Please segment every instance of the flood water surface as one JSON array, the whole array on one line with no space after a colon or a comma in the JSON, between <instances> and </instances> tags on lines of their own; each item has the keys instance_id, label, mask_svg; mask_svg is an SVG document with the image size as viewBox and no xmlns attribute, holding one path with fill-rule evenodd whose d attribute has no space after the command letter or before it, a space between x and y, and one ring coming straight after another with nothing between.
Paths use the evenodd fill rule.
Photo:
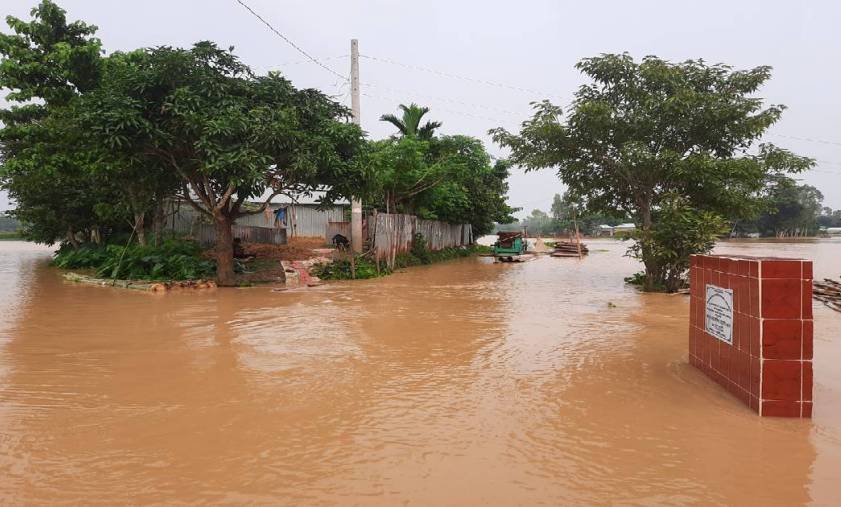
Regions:
<instances>
[{"instance_id":1,"label":"flood water surface","mask_svg":"<svg viewBox=\"0 0 841 507\"><path fill-rule=\"evenodd\" d=\"M592 253L582 261L544 257L518 264L495 264L481 257L410 269L380 280L338 283L300 291L275 292L259 288L155 294L70 284L46 264L50 251L22 243L0 242L0 504L171 504L175 503L412 505L653 504L831 505L841 493L841 314L815 306L815 404L813 421L761 419L687 363L688 297L639 294L622 283L638 266L622 255L626 244L602 240L588 242ZM726 253L792 255L815 259L816 277L841 275L841 242L828 240L808 243L728 242L717 249Z\"/></svg>"}]
</instances>

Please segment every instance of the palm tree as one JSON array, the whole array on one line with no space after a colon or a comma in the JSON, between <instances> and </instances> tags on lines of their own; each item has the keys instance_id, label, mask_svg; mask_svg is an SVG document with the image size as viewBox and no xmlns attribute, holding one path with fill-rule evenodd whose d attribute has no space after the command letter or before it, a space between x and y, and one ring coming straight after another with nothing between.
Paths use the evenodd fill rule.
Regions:
<instances>
[{"instance_id":1,"label":"palm tree","mask_svg":"<svg viewBox=\"0 0 841 507\"><path fill-rule=\"evenodd\" d=\"M416 137L420 139L427 140L433 138L434 130L442 125L441 122L427 122L422 125L420 124L423 116L430 111L428 107L422 107L414 103L407 106L401 103L399 107L402 111L402 118L392 114L385 114L380 117L381 121L389 122L395 126L403 137Z\"/></svg>"}]
</instances>

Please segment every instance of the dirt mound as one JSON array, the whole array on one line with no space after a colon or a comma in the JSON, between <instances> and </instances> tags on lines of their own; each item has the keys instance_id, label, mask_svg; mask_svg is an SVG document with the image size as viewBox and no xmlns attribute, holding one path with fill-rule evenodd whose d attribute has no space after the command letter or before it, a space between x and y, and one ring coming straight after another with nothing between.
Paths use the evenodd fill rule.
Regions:
<instances>
[{"instance_id":1,"label":"dirt mound","mask_svg":"<svg viewBox=\"0 0 841 507\"><path fill-rule=\"evenodd\" d=\"M244 244L243 249L248 254L254 255L258 258L272 259L290 261L295 261L306 260L320 255L314 250L326 248L327 244L323 238L290 238L288 244L284 245L256 244Z\"/></svg>"}]
</instances>

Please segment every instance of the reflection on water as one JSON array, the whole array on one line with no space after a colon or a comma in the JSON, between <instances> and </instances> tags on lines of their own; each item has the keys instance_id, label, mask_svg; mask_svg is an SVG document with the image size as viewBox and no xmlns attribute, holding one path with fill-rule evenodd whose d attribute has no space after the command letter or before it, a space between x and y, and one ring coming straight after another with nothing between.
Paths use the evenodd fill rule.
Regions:
<instances>
[{"instance_id":1,"label":"reflection on water","mask_svg":"<svg viewBox=\"0 0 841 507\"><path fill-rule=\"evenodd\" d=\"M622 254L625 245L606 240L590 242L591 255L583 260L544 258L518 264L493 264L487 259L468 259L410 270L381 280L333 284L305 291L273 292L265 288L160 295L67 284L44 263L45 251L18 243L0 246L0 503L143 503L206 502L286 504L516 504L665 503L777 504L832 503L841 490L836 478L841 462L841 414L840 341L831 333L841 325L841 315L816 306L816 401L814 421L760 419L686 363L687 301L683 296L641 295L624 286L621 279L638 268ZM838 273L841 243L777 244L753 243L721 245L722 251L815 257L818 277Z\"/></svg>"}]
</instances>

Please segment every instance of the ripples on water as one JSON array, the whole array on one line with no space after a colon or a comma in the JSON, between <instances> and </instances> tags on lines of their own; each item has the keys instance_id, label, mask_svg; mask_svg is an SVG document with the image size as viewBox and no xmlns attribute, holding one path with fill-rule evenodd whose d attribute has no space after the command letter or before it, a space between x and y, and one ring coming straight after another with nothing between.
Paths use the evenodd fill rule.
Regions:
<instances>
[{"instance_id":1,"label":"ripples on water","mask_svg":"<svg viewBox=\"0 0 841 507\"><path fill-rule=\"evenodd\" d=\"M622 279L637 269L619 242L593 241L586 260L541 258L531 262L494 265L487 259L469 259L414 269L380 280L330 284L312 290L277 292L264 288L159 295L66 284L44 262L47 252L18 242L0 246L0 503L130 503L443 504L700 503L789 505L832 501L839 492L837 473L841 466L841 382L837 370L841 347L831 331L841 325L839 315L816 307L816 404L814 421L761 420L686 363L687 303L683 296L642 295L624 286ZM772 244L753 242L720 246L721 251L814 256L818 275L836 268L841 243Z\"/></svg>"}]
</instances>

